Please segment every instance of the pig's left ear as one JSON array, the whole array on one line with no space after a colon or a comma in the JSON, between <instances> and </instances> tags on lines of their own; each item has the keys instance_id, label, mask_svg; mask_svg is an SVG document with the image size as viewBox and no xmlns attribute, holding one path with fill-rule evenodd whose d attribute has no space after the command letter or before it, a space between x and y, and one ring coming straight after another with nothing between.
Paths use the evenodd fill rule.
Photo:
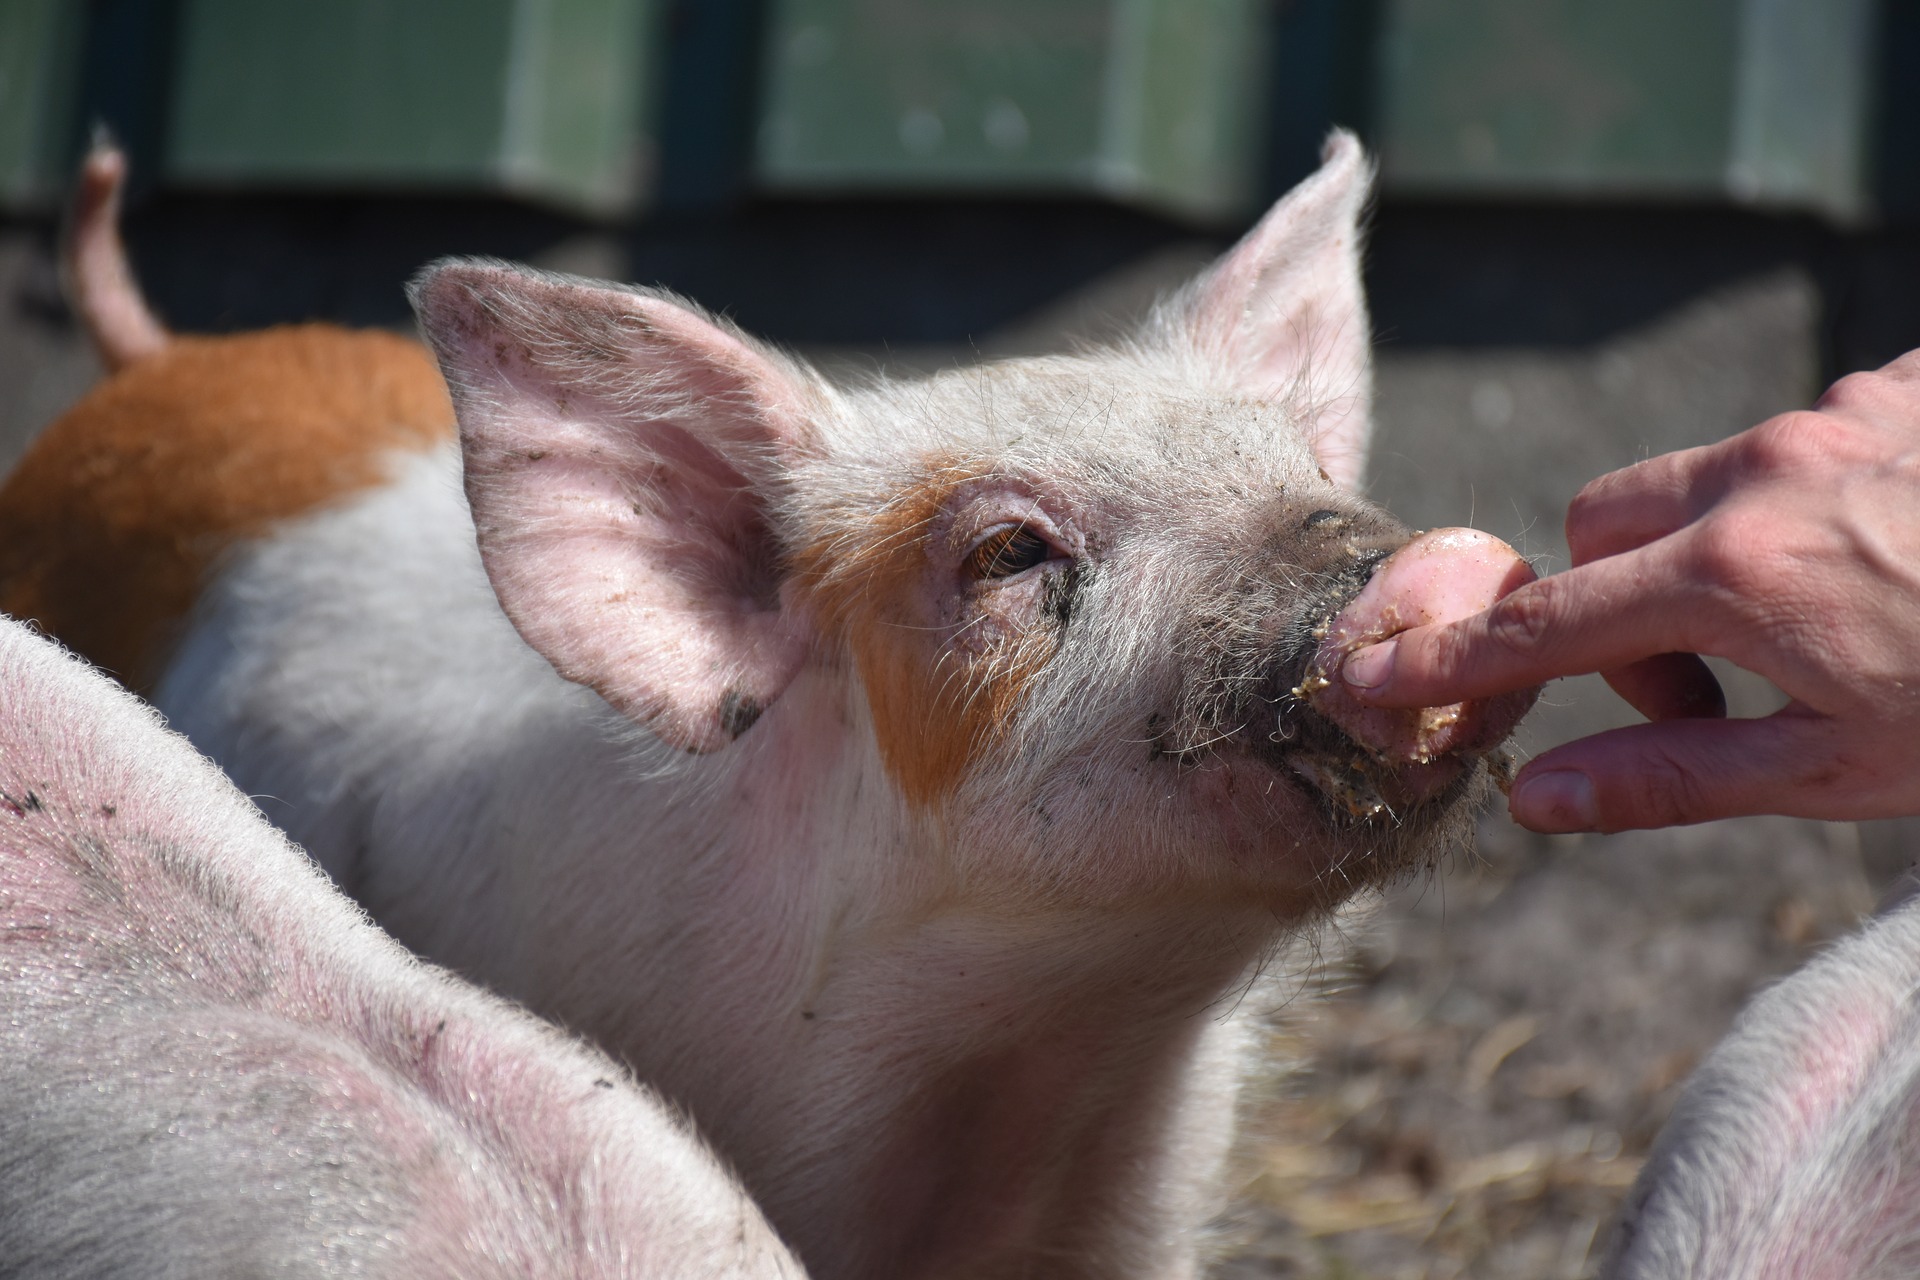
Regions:
<instances>
[{"instance_id":1,"label":"pig's left ear","mask_svg":"<svg viewBox=\"0 0 1920 1280\"><path fill-rule=\"evenodd\" d=\"M1360 220L1371 189L1372 167L1354 135L1337 129L1325 144L1322 168L1294 188L1224 257L1175 302L1178 319L1205 362L1224 375L1238 392L1262 399L1293 398L1313 411L1307 425L1319 464L1341 485L1355 489L1362 478L1371 427L1370 333L1360 273Z\"/></svg>"},{"instance_id":2,"label":"pig's left ear","mask_svg":"<svg viewBox=\"0 0 1920 1280\"><path fill-rule=\"evenodd\" d=\"M713 751L746 731L790 682L807 652L806 632L783 605L776 514L791 463L810 449L813 419L828 394L800 368L671 298L478 261L455 261L432 266L415 281L410 294L451 386L460 426L467 488L485 567L504 610L524 639L568 679L587 685L671 744L695 752Z\"/></svg>"}]
</instances>

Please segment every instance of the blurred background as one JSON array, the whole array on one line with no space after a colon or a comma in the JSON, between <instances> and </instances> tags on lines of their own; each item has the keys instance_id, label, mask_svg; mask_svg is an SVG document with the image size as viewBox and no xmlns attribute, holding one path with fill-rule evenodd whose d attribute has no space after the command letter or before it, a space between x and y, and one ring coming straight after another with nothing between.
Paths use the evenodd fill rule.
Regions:
<instances>
[{"instance_id":1,"label":"blurred background","mask_svg":"<svg viewBox=\"0 0 1920 1280\"><path fill-rule=\"evenodd\" d=\"M1920 3L1884 0L0 0L0 466L98 376L61 302L52 255L60 197L93 121L107 122L133 156L127 236L148 295L176 328L215 332L311 318L409 328L401 283L435 255L485 252L582 274L668 285L838 369L914 372L1114 333L1206 262L1311 166L1331 124L1356 128L1381 160L1368 266L1380 381L1372 494L1415 526L1471 522L1508 538L1547 572L1566 565L1560 517L1585 480L1648 455L1713 440L1810 401L1831 379L1920 346ZM1916 825L1755 820L1608 838L1534 838L1495 813L1482 822L1480 856L1392 893L1326 951L1318 980L1335 994L1282 1009L1300 1071L1255 1150L1227 1277L1576 1277L1591 1274L1594 1249L1680 1083L1751 990L1851 924L1909 862ZM1592 680L1557 684L1521 735L1530 751L1631 717ZM1736 711L1764 714L1779 698L1765 682L1722 668Z\"/></svg>"}]
</instances>

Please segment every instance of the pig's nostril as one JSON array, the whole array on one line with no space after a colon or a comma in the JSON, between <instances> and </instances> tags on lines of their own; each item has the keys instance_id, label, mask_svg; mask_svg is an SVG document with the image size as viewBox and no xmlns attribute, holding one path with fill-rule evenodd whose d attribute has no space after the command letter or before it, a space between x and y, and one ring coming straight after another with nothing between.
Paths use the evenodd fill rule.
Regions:
<instances>
[{"instance_id":1,"label":"pig's nostril","mask_svg":"<svg viewBox=\"0 0 1920 1280\"><path fill-rule=\"evenodd\" d=\"M1313 529L1325 524L1337 521L1341 518L1338 512L1327 509L1321 509L1309 514L1303 522L1303 529Z\"/></svg>"}]
</instances>

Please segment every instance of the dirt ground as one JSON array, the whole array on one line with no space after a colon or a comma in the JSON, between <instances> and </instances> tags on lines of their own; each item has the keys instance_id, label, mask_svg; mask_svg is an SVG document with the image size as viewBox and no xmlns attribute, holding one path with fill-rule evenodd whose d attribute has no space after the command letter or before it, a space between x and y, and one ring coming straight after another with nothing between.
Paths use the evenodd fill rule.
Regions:
<instances>
[{"instance_id":1,"label":"dirt ground","mask_svg":"<svg viewBox=\"0 0 1920 1280\"><path fill-rule=\"evenodd\" d=\"M1722 1033L1749 993L1852 924L1908 861L1917 828L1759 819L1604 838L1530 836L1493 812L1481 822L1478 856L1384 895L1369 921L1327 939L1313 983L1329 997L1297 999L1282 1011L1302 1064L1256 1157L1240 1220L1246 1243L1218 1272L1231 1278L1566 1280L1589 1275L1610 1217L1690 1068ZM1472 522L1510 539L1547 571L1566 565L1559 514L1585 479L1649 454L1716 439L1811 398L1817 389L1819 298L1813 282L1789 266L1727 281L1641 324L1587 345L1380 348L1373 494L1417 527ZM0 236L0 465L96 376L93 363L57 309L52 271L30 235ZM967 348L890 348L816 350L831 361L923 367L984 354L1034 350L1118 324L1207 258L1207 246L1172 245ZM1531 752L1630 717L1597 680L1556 685L1521 734ZM1765 712L1779 696L1762 682L1727 674L1735 711Z\"/></svg>"}]
</instances>

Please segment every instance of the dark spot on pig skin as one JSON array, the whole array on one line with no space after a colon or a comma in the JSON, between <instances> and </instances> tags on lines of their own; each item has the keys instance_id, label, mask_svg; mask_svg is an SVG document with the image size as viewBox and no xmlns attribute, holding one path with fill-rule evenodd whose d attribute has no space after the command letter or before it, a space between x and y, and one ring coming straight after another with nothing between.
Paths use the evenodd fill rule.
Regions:
<instances>
[{"instance_id":1,"label":"dark spot on pig skin","mask_svg":"<svg viewBox=\"0 0 1920 1280\"><path fill-rule=\"evenodd\" d=\"M720 708L720 719L723 730L732 738L737 739L753 726L761 715L764 709L755 699L730 689L723 696Z\"/></svg>"},{"instance_id":2,"label":"dark spot on pig skin","mask_svg":"<svg viewBox=\"0 0 1920 1280\"><path fill-rule=\"evenodd\" d=\"M1204 752L1198 749L1180 747L1171 743L1168 737L1168 718L1158 712L1150 714L1146 723L1146 736L1149 750L1148 757L1150 762L1169 760L1181 766L1197 766L1204 758Z\"/></svg>"},{"instance_id":3,"label":"dark spot on pig skin","mask_svg":"<svg viewBox=\"0 0 1920 1280\"><path fill-rule=\"evenodd\" d=\"M800 1013L803 1020L814 1020L815 1016L814 1011L808 1010L804 1010Z\"/></svg>"},{"instance_id":4,"label":"dark spot on pig skin","mask_svg":"<svg viewBox=\"0 0 1920 1280\"><path fill-rule=\"evenodd\" d=\"M1050 618L1063 629L1070 623L1083 576L1079 564L1073 564L1058 572L1049 575L1044 582L1041 608L1044 615Z\"/></svg>"},{"instance_id":5,"label":"dark spot on pig skin","mask_svg":"<svg viewBox=\"0 0 1920 1280\"><path fill-rule=\"evenodd\" d=\"M1157 712L1149 714L1144 727L1144 738L1148 745L1148 760L1155 763L1165 755L1161 743L1166 729L1167 717L1161 713Z\"/></svg>"},{"instance_id":6,"label":"dark spot on pig skin","mask_svg":"<svg viewBox=\"0 0 1920 1280\"><path fill-rule=\"evenodd\" d=\"M117 806L110 804L102 804L99 810L102 816L109 818L117 816Z\"/></svg>"},{"instance_id":7,"label":"dark spot on pig skin","mask_svg":"<svg viewBox=\"0 0 1920 1280\"><path fill-rule=\"evenodd\" d=\"M602 1078L593 1080L593 1085L595 1088L608 1089L612 1089L616 1086L609 1080Z\"/></svg>"}]
</instances>

